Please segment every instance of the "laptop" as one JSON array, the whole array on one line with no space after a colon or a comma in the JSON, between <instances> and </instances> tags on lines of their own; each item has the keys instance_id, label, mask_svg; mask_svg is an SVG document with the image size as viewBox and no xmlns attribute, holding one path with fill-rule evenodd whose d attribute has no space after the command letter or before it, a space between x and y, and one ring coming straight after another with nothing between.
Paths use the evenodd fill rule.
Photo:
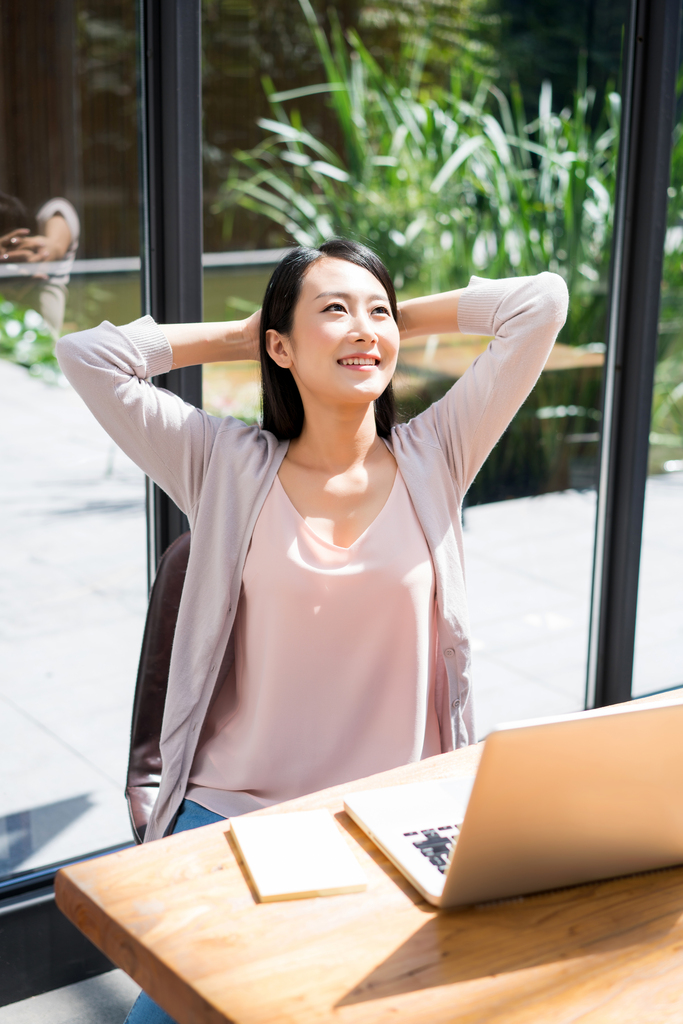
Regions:
<instances>
[{"instance_id":1,"label":"laptop","mask_svg":"<svg viewBox=\"0 0 683 1024\"><path fill-rule=\"evenodd\" d=\"M479 903L676 865L683 863L683 697L622 705L562 716L500 725L487 737L476 776L393 787L349 794L344 809L429 902L442 908Z\"/></svg>"}]
</instances>

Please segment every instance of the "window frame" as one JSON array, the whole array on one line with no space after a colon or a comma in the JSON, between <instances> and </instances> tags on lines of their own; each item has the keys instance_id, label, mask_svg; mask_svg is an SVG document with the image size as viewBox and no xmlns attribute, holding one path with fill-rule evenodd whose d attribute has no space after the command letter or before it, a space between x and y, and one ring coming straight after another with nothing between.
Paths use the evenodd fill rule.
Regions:
<instances>
[{"instance_id":1,"label":"window frame","mask_svg":"<svg viewBox=\"0 0 683 1024\"><path fill-rule=\"evenodd\" d=\"M190 323L203 321L203 280L202 263L203 239L201 23L201 0L139 0L140 208L142 248L142 311L161 323ZM150 587L159 561L166 548L190 527L187 518L157 485L147 480L148 558L148 577ZM191 366L156 376L153 381L196 407L202 407L202 367Z\"/></svg>"},{"instance_id":2,"label":"window frame","mask_svg":"<svg viewBox=\"0 0 683 1024\"><path fill-rule=\"evenodd\" d=\"M624 41L623 108L612 253L603 408L586 707L600 706L630 699L652 389L657 347L657 331L681 15L681 0L631 0L629 21ZM198 322L202 320L202 163L201 0L138 0L141 258L142 262L142 309L160 322ZM0 943L13 955L0 957L1 1005L109 970L112 965L57 911L51 888L59 864L0 882ZM188 526L186 518L158 487L148 482L148 542L150 582L161 554ZM200 408L202 403L202 367L191 367L158 376L155 381ZM47 956L48 970L38 966Z\"/></svg>"},{"instance_id":3,"label":"window frame","mask_svg":"<svg viewBox=\"0 0 683 1024\"><path fill-rule=\"evenodd\" d=\"M658 344L658 325L673 128L675 116L681 21L681 0L663 0L659 3L633 0L625 39L621 139L617 177L603 393L603 416L601 436L586 697L586 707L593 708L631 699L639 575L653 388Z\"/></svg>"}]
</instances>

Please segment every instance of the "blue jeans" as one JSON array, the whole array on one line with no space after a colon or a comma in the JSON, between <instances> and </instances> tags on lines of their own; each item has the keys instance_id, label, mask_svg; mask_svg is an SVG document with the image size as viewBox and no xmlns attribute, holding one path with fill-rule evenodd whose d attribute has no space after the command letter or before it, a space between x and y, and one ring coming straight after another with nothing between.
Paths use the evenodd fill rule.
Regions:
<instances>
[{"instance_id":1,"label":"blue jeans","mask_svg":"<svg viewBox=\"0 0 683 1024\"><path fill-rule=\"evenodd\" d=\"M173 830L174 834L226 819L221 816L201 806L190 800L185 799L182 804ZM175 1024L172 1018L143 992L139 996L126 1019L125 1024Z\"/></svg>"}]
</instances>

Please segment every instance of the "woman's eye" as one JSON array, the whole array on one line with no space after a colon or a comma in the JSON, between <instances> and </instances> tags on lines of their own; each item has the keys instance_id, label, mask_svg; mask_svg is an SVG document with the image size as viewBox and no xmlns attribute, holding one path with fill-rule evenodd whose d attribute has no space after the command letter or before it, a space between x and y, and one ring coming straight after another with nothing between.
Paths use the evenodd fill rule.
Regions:
<instances>
[{"instance_id":1,"label":"woman's eye","mask_svg":"<svg viewBox=\"0 0 683 1024\"><path fill-rule=\"evenodd\" d=\"M344 306L340 303L332 303L326 307L323 311L325 312L330 311L338 311L345 312Z\"/></svg>"},{"instance_id":2,"label":"woman's eye","mask_svg":"<svg viewBox=\"0 0 683 1024\"><path fill-rule=\"evenodd\" d=\"M373 309L373 314L389 315L389 309L384 306L378 306Z\"/></svg>"}]
</instances>

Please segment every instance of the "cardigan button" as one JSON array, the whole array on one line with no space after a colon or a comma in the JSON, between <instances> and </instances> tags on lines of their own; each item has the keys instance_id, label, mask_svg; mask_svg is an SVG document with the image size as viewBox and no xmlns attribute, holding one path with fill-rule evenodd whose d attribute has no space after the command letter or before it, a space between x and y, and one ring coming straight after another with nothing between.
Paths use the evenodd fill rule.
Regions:
<instances>
[{"instance_id":1,"label":"cardigan button","mask_svg":"<svg viewBox=\"0 0 683 1024\"><path fill-rule=\"evenodd\" d=\"M448 657L452 657L455 653L453 648L446 648L444 652L445 656Z\"/></svg>"},{"instance_id":2,"label":"cardigan button","mask_svg":"<svg viewBox=\"0 0 683 1024\"><path fill-rule=\"evenodd\" d=\"M460 699L456 699L452 701L451 707L454 709L460 706Z\"/></svg>"}]
</instances>

